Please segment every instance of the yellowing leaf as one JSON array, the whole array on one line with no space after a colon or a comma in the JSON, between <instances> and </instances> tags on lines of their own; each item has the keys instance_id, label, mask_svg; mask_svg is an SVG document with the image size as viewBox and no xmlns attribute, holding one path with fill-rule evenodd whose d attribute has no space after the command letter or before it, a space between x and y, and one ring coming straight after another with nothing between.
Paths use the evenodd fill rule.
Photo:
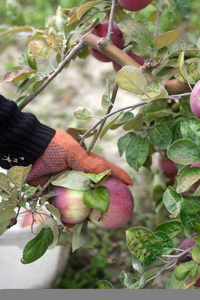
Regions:
<instances>
[{"instance_id":1,"label":"yellowing leaf","mask_svg":"<svg viewBox=\"0 0 200 300\"><path fill-rule=\"evenodd\" d=\"M34 27L30 26L21 26L17 27L12 27L0 33L0 37L2 35L8 34L11 34L25 32L32 32L34 31Z\"/></svg>"},{"instance_id":2,"label":"yellowing leaf","mask_svg":"<svg viewBox=\"0 0 200 300\"><path fill-rule=\"evenodd\" d=\"M91 8L97 4L101 2L102 1L92 1L85 3L79 7L71 17L68 23L69 25L81 19L81 18L84 14L86 12Z\"/></svg>"},{"instance_id":3,"label":"yellowing leaf","mask_svg":"<svg viewBox=\"0 0 200 300\"><path fill-rule=\"evenodd\" d=\"M11 181L16 187L21 188L22 188L23 185L30 171L32 166L30 165L26 167L20 166L15 166L8 170L8 176Z\"/></svg>"},{"instance_id":4,"label":"yellowing leaf","mask_svg":"<svg viewBox=\"0 0 200 300\"><path fill-rule=\"evenodd\" d=\"M44 38L41 37L34 40L29 43L29 47L33 53L35 55L39 57L44 59L48 59L50 55L51 51L51 50L50 46L45 38Z\"/></svg>"},{"instance_id":5,"label":"yellowing leaf","mask_svg":"<svg viewBox=\"0 0 200 300\"><path fill-rule=\"evenodd\" d=\"M138 69L131 65L126 65L128 66L124 66L121 70L118 71L117 76L117 82L120 88L140 95L143 95L147 87L147 82L144 75L141 70Z\"/></svg>"},{"instance_id":6,"label":"yellowing leaf","mask_svg":"<svg viewBox=\"0 0 200 300\"><path fill-rule=\"evenodd\" d=\"M173 30L166 32L162 34L155 38L153 42L155 47L156 47L157 51L158 50L162 48L165 47L169 48L177 39L179 36L179 32L176 30Z\"/></svg>"}]
</instances>

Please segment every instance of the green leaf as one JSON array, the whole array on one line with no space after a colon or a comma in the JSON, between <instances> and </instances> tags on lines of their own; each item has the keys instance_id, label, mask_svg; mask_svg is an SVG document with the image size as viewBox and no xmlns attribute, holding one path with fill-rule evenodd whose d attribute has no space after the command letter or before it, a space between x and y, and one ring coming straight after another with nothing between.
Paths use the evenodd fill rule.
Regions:
<instances>
[{"instance_id":1,"label":"green leaf","mask_svg":"<svg viewBox=\"0 0 200 300\"><path fill-rule=\"evenodd\" d=\"M31 50L32 49L28 49L27 53L27 57L28 63L31 68L35 70L37 70L37 62L33 53Z\"/></svg>"},{"instance_id":2,"label":"green leaf","mask_svg":"<svg viewBox=\"0 0 200 300\"><path fill-rule=\"evenodd\" d=\"M147 87L147 82L145 77L141 70L131 65L127 65L120 69L117 74L117 82L120 88L127 91L141 95L143 95Z\"/></svg>"},{"instance_id":3,"label":"green leaf","mask_svg":"<svg viewBox=\"0 0 200 300\"><path fill-rule=\"evenodd\" d=\"M106 87L105 92L104 92L102 97L101 106L105 109L111 105L112 105L110 98L110 81L109 83L108 79L106 79Z\"/></svg>"},{"instance_id":4,"label":"green leaf","mask_svg":"<svg viewBox=\"0 0 200 300\"><path fill-rule=\"evenodd\" d=\"M170 144L172 140L172 133L170 129L166 126L162 125L159 125L155 127L150 129L148 133L149 138L152 144L157 147L164 149L168 147Z\"/></svg>"},{"instance_id":5,"label":"green leaf","mask_svg":"<svg viewBox=\"0 0 200 300\"><path fill-rule=\"evenodd\" d=\"M193 261L189 261L181 264L175 268L170 278L167 283L167 289L188 289L193 286L199 277L200 275L200 267L197 263Z\"/></svg>"},{"instance_id":6,"label":"green leaf","mask_svg":"<svg viewBox=\"0 0 200 300\"><path fill-rule=\"evenodd\" d=\"M172 144L172 145L168 147L167 151L168 155L169 158L176 163L180 164L187 165L200 161L200 148L197 144L192 141L188 139L181 139L176 141Z\"/></svg>"},{"instance_id":7,"label":"green leaf","mask_svg":"<svg viewBox=\"0 0 200 300\"><path fill-rule=\"evenodd\" d=\"M137 271L140 275L144 273L144 265L136 258L138 257L133 256L132 261L132 265L133 269Z\"/></svg>"},{"instance_id":8,"label":"green leaf","mask_svg":"<svg viewBox=\"0 0 200 300\"><path fill-rule=\"evenodd\" d=\"M3 178L0 177L0 189L6 192L9 192L10 188L11 188L8 182L8 181Z\"/></svg>"},{"instance_id":9,"label":"green leaf","mask_svg":"<svg viewBox=\"0 0 200 300\"><path fill-rule=\"evenodd\" d=\"M170 253L174 250L174 247L172 239L165 233L160 231L156 231L155 234L157 238L161 241L163 247L163 251L166 255Z\"/></svg>"},{"instance_id":10,"label":"green leaf","mask_svg":"<svg viewBox=\"0 0 200 300\"><path fill-rule=\"evenodd\" d=\"M142 113L138 113L135 117L130 119L123 127L124 130L127 131L132 130L137 131L141 131L143 126L144 121L144 117Z\"/></svg>"},{"instance_id":11,"label":"green leaf","mask_svg":"<svg viewBox=\"0 0 200 300\"><path fill-rule=\"evenodd\" d=\"M98 289L114 289L114 286L107 280L100 280L98 284Z\"/></svg>"},{"instance_id":12,"label":"green leaf","mask_svg":"<svg viewBox=\"0 0 200 300\"><path fill-rule=\"evenodd\" d=\"M186 169L181 172L177 179L177 184L178 182L177 188L177 192L181 193L184 192L190 188L200 179L200 167L192 167L187 169Z\"/></svg>"},{"instance_id":13,"label":"green leaf","mask_svg":"<svg viewBox=\"0 0 200 300\"><path fill-rule=\"evenodd\" d=\"M133 113L129 112L125 112L127 113L124 113L120 119L115 124L114 123L110 129L113 130L114 130L121 126L125 124L131 119L134 117Z\"/></svg>"},{"instance_id":14,"label":"green leaf","mask_svg":"<svg viewBox=\"0 0 200 300\"><path fill-rule=\"evenodd\" d=\"M56 186L59 186L71 189L85 191L90 189L90 183L91 185L90 179L86 177L84 172L81 171L71 170L63 173L58 177L56 179L52 180L52 184Z\"/></svg>"},{"instance_id":15,"label":"green leaf","mask_svg":"<svg viewBox=\"0 0 200 300\"><path fill-rule=\"evenodd\" d=\"M146 228L142 227L134 227L136 228L131 228L126 231L126 238L127 244L129 251L133 254L145 265L151 265L152 262L156 260L156 258L161 256L163 252L163 249L162 244L156 237L154 233L150 230Z\"/></svg>"},{"instance_id":16,"label":"green leaf","mask_svg":"<svg viewBox=\"0 0 200 300\"><path fill-rule=\"evenodd\" d=\"M185 139L191 140L199 146L200 146L200 120L194 117L191 117L189 118L183 122L180 123L180 128L182 135Z\"/></svg>"},{"instance_id":17,"label":"green leaf","mask_svg":"<svg viewBox=\"0 0 200 300\"><path fill-rule=\"evenodd\" d=\"M0 235L2 235L8 228L8 227L10 224L11 219L15 218L16 216L16 212L11 208L7 207L3 207L0 211Z\"/></svg>"},{"instance_id":18,"label":"green leaf","mask_svg":"<svg viewBox=\"0 0 200 300\"><path fill-rule=\"evenodd\" d=\"M88 178L95 183L99 183L100 181L102 184L102 180L106 179L108 177L107 173L108 174L111 170L111 169L104 172L98 174L88 173L83 174Z\"/></svg>"},{"instance_id":19,"label":"green leaf","mask_svg":"<svg viewBox=\"0 0 200 300\"><path fill-rule=\"evenodd\" d=\"M161 34L155 38L153 42L155 47L156 47L157 51L158 50L162 48L165 47L169 48L177 39L179 36L179 32L176 30L172 30Z\"/></svg>"},{"instance_id":20,"label":"green leaf","mask_svg":"<svg viewBox=\"0 0 200 300\"><path fill-rule=\"evenodd\" d=\"M11 20L12 24L19 26L24 25L25 25L25 20L23 10L21 6L19 5L17 1L13 0L6 0L6 13L8 17Z\"/></svg>"},{"instance_id":21,"label":"green leaf","mask_svg":"<svg viewBox=\"0 0 200 300\"><path fill-rule=\"evenodd\" d=\"M199 264L200 262L200 245L195 245L193 249L191 251L192 258Z\"/></svg>"},{"instance_id":22,"label":"green leaf","mask_svg":"<svg viewBox=\"0 0 200 300\"><path fill-rule=\"evenodd\" d=\"M163 202L167 210L173 215L177 215L180 211L180 207L181 199L182 199L181 195L176 192L173 188L169 186L167 190L164 192L163 197Z\"/></svg>"},{"instance_id":23,"label":"green leaf","mask_svg":"<svg viewBox=\"0 0 200 300\"><path fill-rule=\"evenodd\" d=\"M163 232L165 233L171 238L175 236L180 232L181 232L182 228L181 222L179 221L169 221L162 223L157 226L156 227L154 231L155 233L158 232Z\"/></svg>"},{"instance_id":24,"label":"green leaf","mask_svg":"<svg viewBox=\"0 0 200 300\"><path fill-rule=\"evenodd\" d=\"M128 133L118 139L117 144L120 157L121 156L122 156L124 152L125 152L128 145L131 140L131 138L135 136L135 133L131 132Z\"/></svg>"},{"instance_id":25,"label":"green leaf","mask_svg":"<svg viewBox=\"0 0 200 300\"><path fill-rule=\"evenodd\" d=\"M58 219L60 220L61 216L60 211L54 206L48 203L45 205L45 206L48 211Z\"/></svg>"},{"instance_id":26,"label":"green leaf","mask_svg":"<svg viewBox=\"0 0 200 300\"><path fill-rule=\"evenodd\" d=\"M59 230L57 221L52 217L50 218L49 218L43 222L38 225L36 229L36 232L39 233L42 228L50 228L53 234L53 239L51 244L49 244L48 249L52 249L57 245L59 238Z\"/></svg>"},{"instance_id":27,"label":"green leaf","mask_svg":"<svg viewBox=\"0 0 200 300\"><path fill-rule=\"evenodd\" d=\"M127 162L134 170L138 171L140 167L144 164L148 156L149 152L149 142L147 138L143 138L140 136L133 133L133 136L132 136L130 141L127 146L126 151L126 158Z\"/></svg>"},{"instance_id":28,"label":"green leaf","mask_svg":"<svg viewBox=\"0 0 200 300\"><path fill-rule=\"evenodd\" d=\"M74 113L75 118L79 120L87 120L93 117L92 111L88 109L81 106L79 106Z\"/></svg>"},{"instance_id":29,"label":"green leaf","mask_svg":"<svg viewBox=\"0 0 200 300\"><path fill-rule=\"evenodd\" d=\"M198 215L195 211L192 205L186 200L182 199L181 202L180 218L183 225L187 228L192 230L194 229L195 223L199 223L200 221L200 219Z\"/></svg>"},{"instance_id":30,"label":"green leaf","mask_svg":"<svg viewBox=\"0 0 200 300\"><path fill-rule=\"evenodd\" d=\"M154 49L153 40L153 36L151 32L143 25L142 24L132 20L126 20L119 23L119 29L127 35L144 49L146 53L148 53L150 56L152 52L153 47Z\"/></svg>"},{"instance_id":31,"label":"green leaf","mask_svg":"<svg viewBox=\"0 0 200 300\"><path fill-rule=\"evenodd\" d=\"M134 286L133 285L130 281L128 277L127 273L124 272L126 271L122 271L119 277L119 278L121 282L124 286L125 287L129 289L130 289Z\"/></svg>"},{"instance_id":32,"label":"green leaf","mask_svg":"<svg viewBox=\"0 0 200 300\"><path fill-rule=\"evenodd\" d=\"M79 223L74 226L72 230L72 252L74 252L85 244L88 238L87 229L87 221L86 221Z\"/></svg>"},{"instance_id":33,"label":"green leaf","mask_svg":"<svg viewBox=\"0 0 200 300\"><path fill-rule=\"evenodd\" d=\"M109 205L109 191L106 187L102 186L100 186L96 188L91 190L86 191L84 194L83 200L84 204L85 204L92 208L103 212L107 212Z\"/></svg>"},{"instance_id":34,"label":"green leaf","mask_svg":"<svg viewBox=\"0 0 200 300\"><path fill-rule=\"evenodd\" d=\"M174 0L174 1L176 5L177 9L184 17L189 18L191 14L191 2L188 0Z\"/></svg>"},{"instance_id":35,"label":"green leaf","mask_svg":"<svg viewBox=\"0 0 200 300\"><path fill-rule=\"evenodd\" d=\"M111 127L115 124L117 120L121 115L121 113L119 113L119 114L107 122L107 123L104 127L100 135L100 139L104 138L103 137Z\"/></svg>"},{"instance_id":36,"label":"green leaf","mask_svg":"<svg viewBox=\"0 0 200 300\"><path fill-rule=\"evenodd\" d=\"M43 227L36 237L27 243L23 251L23 253L21 261L24 264L28 264L33 262L40 258L47 250L50 245L52 244L53 240L53 235L52 231L50 227Z\"/></svg>"},{"instance_id":37,"label":"green leaf","mask_svg":"<svg viewBox=\"0 0 200 300\"><path fill-rule=\"evenodd\" d=\"M21 189L22 189L23 184L24 184L27 177L31 169L32 165L30 165L26 167L20 166L15 166L8 170L8 176L11 182L17 187Z\"/></svg>"}]
</instances>

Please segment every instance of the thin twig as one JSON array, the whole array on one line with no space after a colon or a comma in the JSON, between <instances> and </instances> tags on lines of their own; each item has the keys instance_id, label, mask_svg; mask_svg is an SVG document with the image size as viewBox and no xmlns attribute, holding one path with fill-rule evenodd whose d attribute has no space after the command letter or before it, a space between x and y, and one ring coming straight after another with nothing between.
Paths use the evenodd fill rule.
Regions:
<instances>
[{"instance_id":1,"label":"thin twig","mask_svg":"<svg viewBox=\"0 0 200 300\"><path fill-rule=\"evenodd\" d=\"M154 36L154 38L157 37L158 34L159 24L162 12L163 12L162 5L163 0L159 0L158 14L157 17L155 25Z\"/></svg>"},{"instance_id":2,"label":"thin twig","mask_svg":"<svg viewBox=\"0 0 200 300\"><path fill-rule=\"evenodd\" d=\"M116 0L112 0L112 4L110 14L109 23L107 37L110 41L112 40L113 30L113 23L115 10L116 4Z\"/></svg>"},{"instance_id":3,"label":"thin twig","mask_svg":"<svg viewBox=\"0 0 200 300\"><path fill-rule=\"evenodd\" d=\"M161 268L152 278L148 279L142 287L142 289L143 289L156 278L167 269L173 266L177 261L179 259L189 252L189 251L193 249L194 246L193 246L189 248L178 255L174 258L167 262L166 265Z\"/></svg>"},{"instance_id":4,"label":"thin twig","mask_svg":"<svg viewBox=\"0 0 200 300\"><path fill-rule=\"evenodd\" d=\"M19 105L19 109L21 110L30 102L42 91L43 91L50 82L57 76L71 59L86 45L82 39L71 51L59 65L58 67L48 78L31 96L26 99Z\"/></svg>"},{"instance_id":5,"label":"thin twig","mask_svg":"<svg viewBox=\"0 0 200 300\"><path fill-rule=\"evenodd\" d=\"M96 133L91 143L87 149L87 151L85 152L89 153L94 146L100 134L107 119L106 117L101 123L101 124ZM114 104L116 97L118 89L118 85L115 81L114 85L111 99L111 103ZM105 116L106 115L107 115L111 112L113 105L111 105L107 108Z\"/></svg>"}]
</instances>

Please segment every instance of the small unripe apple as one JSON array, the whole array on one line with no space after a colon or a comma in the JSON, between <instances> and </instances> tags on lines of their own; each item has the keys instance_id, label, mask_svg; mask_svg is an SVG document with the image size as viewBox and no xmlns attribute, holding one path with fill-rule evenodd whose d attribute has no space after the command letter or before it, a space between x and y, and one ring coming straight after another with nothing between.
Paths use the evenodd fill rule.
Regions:
<instances>
[{"instance_id":1,"label":"small unripe apple","mask_svg":"<svg viewBox=\"0 0 200 300\"><path fill-rule=\"evenodd\" d=\"M177 175L178 171L178 170L174 162L168 158L167 157L159 156L158 159L158 169L163 172L163 173L167 178L171 179L175 177Z\"/></svg>"},{"instance_id":2,"label":"small unripe apple","mask_svg":"<svg viewBox=\"0 0 200 300\"><path fill-rule=\"evenodd\" d=\"M54 192L58 195L52 198L52 205L53 205L60 211L61 215L61 221L64 223L71 224L75 224L79 223L83 221L87 218L90 213L91 209L89 206L85 205L83 201L84 191L74 190L65 188L63 187L58 186L54 187Z\"/></svg>"},{"instance_id":3,"label":"small unripe apple","mask_svg":"<svg viewBox=\"0 0 200 300\"><path fill-rule=\"evenodd\" d=\"M109 207L107 213L100 213L98 221L95 217L96 210L92 210L90 214L89 219L91 221L98 227L109 230L112 229L117 229L122 227L127 224L132 216L134 207L134 200L132 194L127 185L117 178L110 177L103 182L100 186L108 187L109 193Z\"/></svg>"},{"instance_id":4,"label":"small unripe apple","mask_svg":"<svg viewBox=\"0 0 200 300\"><path fill-rule=\"evenodd\" d=\"M193 114L196 118L200 119L200 79L195 85L192 90L190 97L190 106Z\"/></svg>"},{"instance_id":5,"label":"small unripe apple","mask_svg":"<svg viewBox=\"0 0 200 300\"><path fill-rule=\"evenodd\" d=\"M113 31L112 40L113 44L117 46L118 48L123 49L124 45L124 41L122 33L119 28L117 22L113 22ZM108 30L109 22L107 19L106 21L104 21L95 27L90 30L90 32L98 36L99 37L106 37L107 35ZM88 49L91 54L98 60L104 62L111 62L111 59L104 54L97 50L89 46Z\"/></svg>"},{"instance_id":6,"label":"small unripe apple","mask_svg":"<svg viewBox=\"0 0 200 300\"><path fill-rule=\"evenodd\" d=\"M138 11L143 9L150 4L153 0L118 0L119 3L121 7L127 10L132 11Z\"/></svg>"},{"instance_id":7,"label":"small unripe apple","mask_svg":"<svg viewBox=\"0 0 200 300\"><path fill-rule=\"evenodd\" d=\"M194 239L195 238L186 238L181 244L179 247L179 249L184 250L186 250L191 247L196 245L196 243ZM189 260L195 261L192 258L192 256L189 252L186 254L177 261L177 265L179 265L187 261L191 261ZM200 287L200 277L199 277L194 285L196 287ZM179 254L182 252L180 251L177 253Z\"/></svg>"},{"instance_id":8,"label":"small unripe apple","mask_svg":"<svg viewBox=\"0 0 200 300\"><path fill-rule=\"evenodd\" d=\"M127 54L132 58L138 63L142 66L144 64L145 58L139 56L135 54L131 51L130 50ZM115 62L113 62L113 66L115 71L117 72L123 67L121 66Z\"/></svg>"}]
</instances>

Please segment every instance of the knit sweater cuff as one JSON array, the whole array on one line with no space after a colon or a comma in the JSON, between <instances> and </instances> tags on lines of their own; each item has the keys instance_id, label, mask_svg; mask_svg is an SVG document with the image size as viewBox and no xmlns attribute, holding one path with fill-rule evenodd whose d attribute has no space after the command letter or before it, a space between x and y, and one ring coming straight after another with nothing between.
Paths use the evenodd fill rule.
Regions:
<instances>
[{"instance_id":1,"label":"knit sweater cuff","mask_svg":"<svg viewBox=\"0 0 200 300\"><path fill-rule=\"evenodd\" d=\"M7 99L0 95L0 166L6 169L8 169L14 165L19 165L26 166L30 164L34 164L37 159L43 154L49 143L55 134L55 130L39 122L35 115L31 113L21 112L15 102Z\"/></svg>"}]
</instances>

